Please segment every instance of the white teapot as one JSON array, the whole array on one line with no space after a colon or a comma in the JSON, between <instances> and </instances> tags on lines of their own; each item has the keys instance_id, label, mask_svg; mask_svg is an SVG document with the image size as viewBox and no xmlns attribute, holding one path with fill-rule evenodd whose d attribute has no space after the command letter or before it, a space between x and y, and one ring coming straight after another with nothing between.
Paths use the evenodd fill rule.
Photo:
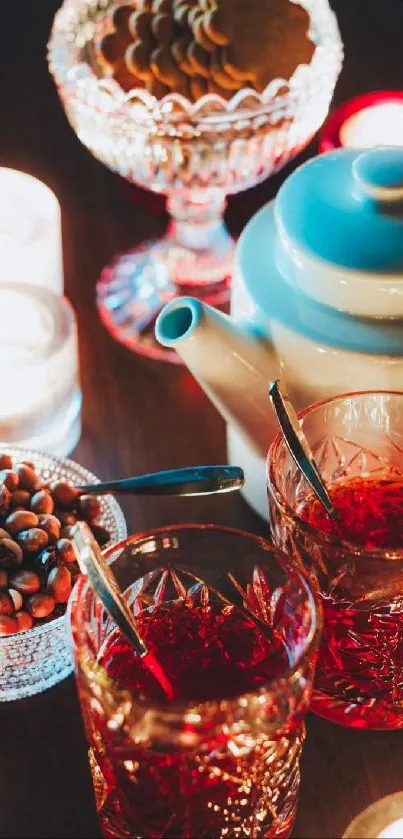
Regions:
<instances>
[{"instance_id":1,"label":"white teapot","mask_svg":"<svg viewBox=\"0 0 403 839\"><path fill-rule=\"evenodd\" d=\"M156 324L156 336L163 345L175 348L228 423L228 460L243 467L246 475L244 497L259 514L267 518L265 464L267 451L277 429L268 400L268 381L280 377L297 409L335 394L370 389L403 390L403 149L387 147L369 151L339 150L313 159L296 170L284 183L275 199L252 218L238 243L231 306L231 318L193 298L185 297L174 300L161 311Z\"/></svg>"}]
</instances>

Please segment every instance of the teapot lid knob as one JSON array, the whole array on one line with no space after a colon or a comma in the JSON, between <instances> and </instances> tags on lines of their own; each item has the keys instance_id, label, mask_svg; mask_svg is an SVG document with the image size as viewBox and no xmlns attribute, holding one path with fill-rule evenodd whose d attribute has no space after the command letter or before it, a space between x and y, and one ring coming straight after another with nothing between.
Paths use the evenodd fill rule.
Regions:
<instances>
[{"instance_id":1,"label":"teapot lid knob","mask_svg":"<svg viewBox=\"0 0 403 839\"><path fill-rule=\"evenodd\" d=\"M281 186L274 207L277 236L277 251L282 273L293 286L297 284L296 275L300 276L305 292L313 287L308 277L313 271L313 261L318 275L333 272L332 281L319 280L321 300L330 306L334 305L331 289L338 284L343 286L348 301L352 279L350 271L384 279L385 296L391 300L398 294L403 296L403 147L388 146L369 150L343 149L321 155L300 166ZM402 288L397 292L397 275ZM345 275L341 285L341 271Z\"/></svg>"},{"instance_id":2,"label":"teapot lid knob","mask_svg":"<svg viewBox=\"0 0 403 839\"><path fill-rule=\"evenodd\" d=\"M352 166L353 177L365 195L379 202L389 203L403 200L403 148L375 148L358 155Z\"/></svg>"}]
</instances>

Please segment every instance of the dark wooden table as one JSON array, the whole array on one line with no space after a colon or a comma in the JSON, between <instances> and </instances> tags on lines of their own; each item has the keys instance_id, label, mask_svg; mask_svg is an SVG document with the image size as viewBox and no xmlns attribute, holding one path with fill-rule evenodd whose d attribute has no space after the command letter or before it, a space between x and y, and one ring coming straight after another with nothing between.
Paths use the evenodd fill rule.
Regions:
<instances>
[{"instance_id":1,"label":"dark wooden table","mask_svg":"<svg viewBox=\"0 0 403 839\"><path fill-rule=\"evenodd\" d=\"M79 324L82 381L84 400L82 437L74 457L104 478L194 463L220 462L225 459L224 424L185 370L141 359L113 342L100 325L94 303L94 288L99 271L115 252L164 229L166 220L160 200L141 192L131 195L126 185L91 157L69 128L46 67L45 46L57 0L2 0L0 16L0 99L1 103L0 164L27 170L47 183L60 198L63 214L66 291L76 310ZM1 705L0 711L0 837L97 837L99 833L74 682L72 677L60 686L28 701ZM403 788L403 733L367 733L350 731L311 717L308 721L308 738L303 760L303 781L294 837L339 837L352 817L377 798ZM403 0L332 0L346 46L346 63L337 88L336 102L372 89L403 87ZM241 498L224 496L218 500L133 500L123 505L129 528L135 530L182 521L216 522L240 527L264 534L267 526L251 513ZM290 167L279 176L229 201L227 219L232 232L237 236L251 215L273 196ZM306 154L314 154L314 143Z\"/></svg>"}]
</instances>

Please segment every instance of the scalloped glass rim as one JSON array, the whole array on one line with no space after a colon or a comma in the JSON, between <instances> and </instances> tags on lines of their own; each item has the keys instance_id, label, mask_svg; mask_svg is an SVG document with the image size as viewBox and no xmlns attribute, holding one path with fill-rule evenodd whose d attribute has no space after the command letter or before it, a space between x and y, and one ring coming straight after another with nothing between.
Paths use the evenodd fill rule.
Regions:
<instances>
[{"instance_id":1,"label":"scalloped glass rim","mask_svg":"<svg viewBox=\"0 0 403 839\"><path fill-rule=\"evenodd\" d=\"M113 79L99 79L88 64L80 59L80 50L70 35L76 24L80 25L80 12L91 9L91 0L65 0L55 15L48 45L48 58L50 70L58 87L71 88L70 95L77 95L96 109L118 112L122 108L125 115L137 120L141 114L156 119L177 119L186 115L188 119L210 121L234 114L238 119L241 113L258 115L272 107L276 109L284 107L288 99L303 96L311 78L329 74L329 50L333 52L332 68L336 77L342 67L343 49L336 18L326 0L296 0L310 12L312 38L317 46L310 65L299 65L290 80L274 79L261 94L249 88L236 92L230 100L226 100L215 94L206 94L194 103L180 94L172 93L158 100L146 90L134 88L126 93ZM242 107L243 103L254 98L257 107ZM215 110L208 114L204 112L210 105ZM286 86L287 92L277 95ZM325 18L327 26L322 26ZM182 112L178 115L178 106Z\"/></svg>"},{"instance_id":2,"label":"scalloped glass rim","mask_svg":"<svg viewBox=\"0 0 403 839\"><path fill-rule=\"evenodd\" d=\"M99 483L100 479L84 467L69 458L60 458L42 451L33 449L0 444L0 454L9 453L11 457L31 460L35 463L46 463L46 468L52 469L54 465L55 471L62 466L66 471L81 475L79 479L88 484ZM15 643L15 638L24 637L38 638L49 633L66 622L65 614L47 623L22 632L0 637L0 648L10 646ZM114 498L106 496L104 503L108 508L115 522L115 532L111 534L111 539L105 547L110 550L113 544L127 537L127 525L122 510Z\"/></svg>"}]
</instances>

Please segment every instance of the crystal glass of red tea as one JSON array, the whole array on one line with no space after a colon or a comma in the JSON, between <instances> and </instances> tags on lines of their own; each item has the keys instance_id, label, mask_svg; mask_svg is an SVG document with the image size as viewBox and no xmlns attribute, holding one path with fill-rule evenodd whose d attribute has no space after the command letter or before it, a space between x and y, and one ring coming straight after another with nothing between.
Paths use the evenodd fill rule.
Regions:
<instances>
[{"instance_id":1,"label":"crystal glass of red tea","mask_svg":"<svg viewBox=\"0 0 403 839\"><path fill-rule=\"evenodd\" d=\"M187 525L135 535L107 550L107 557L137 621L138 630L169 681L175 695L170 701L143 662L120 634L83 577L78 581L69 604L78 689L89 747L89 757L102 836L107 837L198 837L281 838L289 836L295 814L300 780L299 761L305 735L304 718L309 705L321 624L320 607L306 575L264 540L240 531L210 526Z\"/></svg>"},{"instance_id":2,"label":"crystal glass of red tea","mask_svg":"<svg viewBox=\"0 0 403 839\"><path fill-rule=\"evenodd\" d=\"M337 523L332 523L327 514L315 499L288 452L283 438L279 435L270 449L268 461L268 492L272 538L277 547L294 555L297 565L316 572L324 613L324 626L311 709L329 720L358 728L379 729L403 728L403 392L363 392L342 395L314 405L300 414L300 420L337 511Z\"/></svg>"}]
</instances>

